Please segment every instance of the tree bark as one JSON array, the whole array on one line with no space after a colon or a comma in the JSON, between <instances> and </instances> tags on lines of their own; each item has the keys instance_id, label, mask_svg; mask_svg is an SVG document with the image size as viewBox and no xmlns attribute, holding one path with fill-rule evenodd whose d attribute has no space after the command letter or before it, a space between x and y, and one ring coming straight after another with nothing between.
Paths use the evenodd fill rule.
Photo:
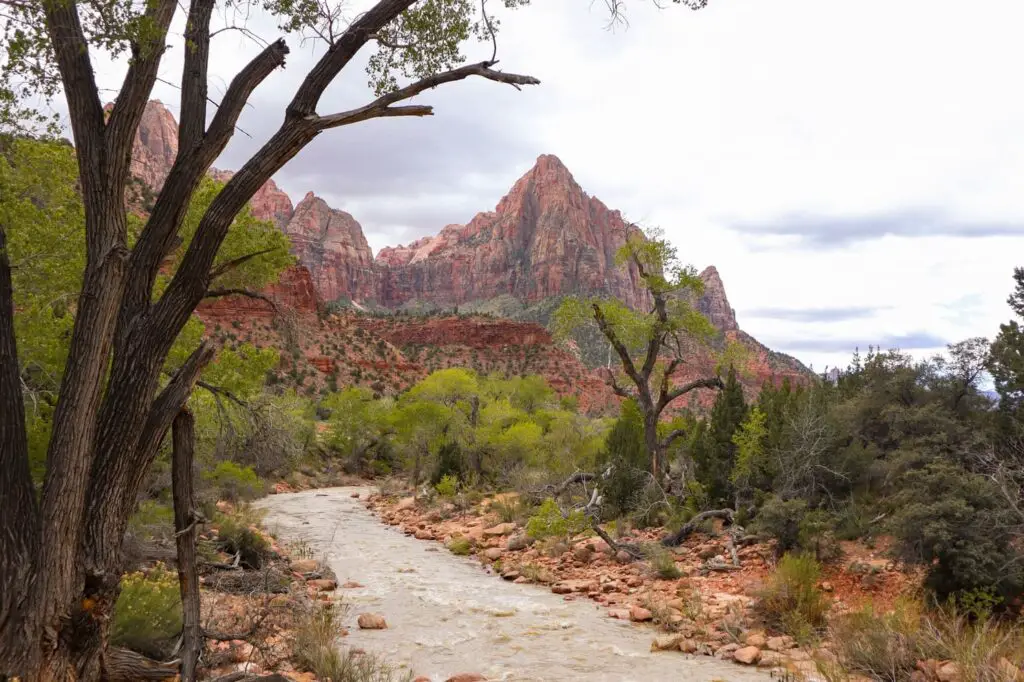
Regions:
<instances>
[{"instance_id":1,"label":"tree bark","mask_svg":"<svg viewBox=\"0 0 1024 682\"><path fill-rule=\"evenodd\" d=\"M33 560L38 544L38 524L39 514L29 468L24 406L15 338L12 282L4 226L0 223L0 679L17 675L31 663L26 659L32 651L27 597L31 594L35 574Z\"/></svg>"},{"instance_id":2,"label":"tree bark","mask_svg":"<svg viewBox=\"0 0 1024 682\"><path fill-rule=\"evenodd\" d=\"M202 642L200 610L199 580L196 556L197 518L194 510L193 487L193 472L195 433L195 419L187 409L181 409L173 421L172 482L178 578L183 610L183 623L181 657L181 682L195 682L197 664Z\"/></svg>"}]
</instances>

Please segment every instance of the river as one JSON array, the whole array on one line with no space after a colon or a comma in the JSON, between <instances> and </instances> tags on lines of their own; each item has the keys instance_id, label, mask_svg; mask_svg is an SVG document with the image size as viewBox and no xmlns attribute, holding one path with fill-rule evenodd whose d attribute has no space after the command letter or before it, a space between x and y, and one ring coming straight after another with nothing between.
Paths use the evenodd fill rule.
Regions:
<instances>
[{"instance_id":1,"label":"river","mask_svg":"<svg viewBox=\"0 0 1024 682\"><path fill-rule=\"evenodd\" d=\"M352 493L368 494L369 488L341 487L270 496L258 504L267 510L266 526L284 542L306 541L319 559L326 559L342 583L355 580L364 587L344 590L344 599L350 606L351 634L344 639L347 645L378 653L394 664L405 664L417 674L439 681L460 672L478 672L490 680L545 682L597 681L608 682L651 682L665 680L684 682L749 682L770 680L768 673L709 658L673 652L649 652L655 629L609 618L604 608L584 598L568 601L541 586L510 583L484 571L476 559L452 555L440 543L416 540L377 520ZM365 631L354 626L357 614L365 612L380 613L387 621L388 629Z\"/></svg>"}]
</instances>

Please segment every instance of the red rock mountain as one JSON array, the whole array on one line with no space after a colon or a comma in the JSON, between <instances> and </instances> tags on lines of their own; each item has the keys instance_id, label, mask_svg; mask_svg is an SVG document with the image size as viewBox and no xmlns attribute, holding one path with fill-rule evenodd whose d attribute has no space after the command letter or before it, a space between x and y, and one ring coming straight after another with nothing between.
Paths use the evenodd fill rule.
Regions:
<instances>
[{"instance_id":1,"label":"red rock mountain","mask_svg":"<svg viewBox=\"0 0 1024 682\"><path fill-rule=\"evenodd\" d=\"M449 225L434 236L422 238L408 245L385 248L374 258L361 227L352 215L333 208L310 191L297 205L270 180L250 200L255 216L273 222L288 235L301 265L286 272L280 283L266 292L274 299L310 313L323 302L350 301L362 306L393 309L406 306L449 308L475 302L512 299L526 306L570 294L609 294L636 308L648 302L635 270L616 267L614 257L630 230L619 213L585 193L558 157L543 154L492 211L479 213L464 225ZM466 354L453 348L476 348L482 338L455 338L459 334L487 334L486 346L515 348L551 345L544 327L521 322L503 326L484 321L472 324L438 323L416 325L408 320L376 324L351 319L346 325L358 327L391 345L394 356L388 362L406 363L403 353L414 352L424 344L446 348L452 362ZM752 391L769 377L804 377L807 370L794 359L771 351L740 330L717 269L711 265L700 274L706 289L696 304L718 329L750 350L754 377L745 382ZM177 150L177 123L160 101L148 105L135 142L133 166L138 177L156 191L164 181ZM204 304L201 315L222 320L272 317L272 311L259 301L226 300ZM566 351L544 364L546 377L568 390L594 378ZM711 365L695 358L693 370L699 373L713 370ZM211 169L212 176L226 183L233 172ZM313 363L318 367L337 367L326 355ZM500 335L510 335L530 341L500 342ZM608 395L591 401L595 405L606 401Z\"/></svg>"},{"instance_id":2,"label":"red rock mountain","mask_svg":"<svg viewBox=\"0 0 1024 682\"><path fill-rule=\"evenodd\" d=\"M516 182L494 211L479 213L466 226L448 225L437 236L424 238L408 246L382 249L376 260L387 272L380 302L387 307L395 307L411 300L424 300L443 308L508 295L526 303L569 294L608 293L635 307L646 300L635 269L618 269L614 262L615 253L625 242L628 229L619 212L608 209L601 201L586 194L557 156L541 155L534 167Z\"/></svg>"}]
</instances>

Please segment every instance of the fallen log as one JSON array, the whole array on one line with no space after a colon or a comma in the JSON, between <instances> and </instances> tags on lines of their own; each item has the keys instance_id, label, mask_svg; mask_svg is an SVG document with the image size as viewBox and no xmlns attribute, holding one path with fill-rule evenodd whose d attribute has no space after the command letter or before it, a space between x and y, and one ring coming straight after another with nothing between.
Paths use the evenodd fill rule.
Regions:
<instances>
[{"instance_id":1,"label":"fallen log","mask_svg":"<svg viewBox=\"0 0 1024 682\"><path fill-rule=\"evenodd\" d=\"M704 521L713 518L723 519L729 524L733 524L734 514L733 509L710 510L698 514L680 528L676 533L670 534L664 537L661 542L663 546L670 547L677 546L683 542L688 536L697 530Z\"/></svg>"}]
</instances>

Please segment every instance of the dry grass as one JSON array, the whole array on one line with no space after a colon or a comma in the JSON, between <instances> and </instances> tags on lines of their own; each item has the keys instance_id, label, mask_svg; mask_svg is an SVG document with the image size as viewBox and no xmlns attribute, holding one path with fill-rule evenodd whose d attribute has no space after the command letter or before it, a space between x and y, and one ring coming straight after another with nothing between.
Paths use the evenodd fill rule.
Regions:
<instances>
[{"instance_id":1,"label":"dry grass","mask_svg":"<svg viewBox=\"0 0 1024 682\"><path fill-rule=\"evenodd\" d=\"M1005 623L990 619L974 621L950 608L927 610L917 601L901 600L890 613L877 613L869 607L835 619L830 632L840 664L834 671L822 671L830 681L843 680L846 673L857 673L884 682L907 682L920 661L953 661L959 670L961 679L982 682L1006 682L1016 679L1024 659L1024 632L1017 623Z\"/></svg>"},{"instance_id":2,"label":"dry grass","mask_svg":"<svg viewBox=\"0 0 1024 682\"><path fill-rule=\"evenodd\" d=\"M341 648L343 628L341 622L347 610L342 604L314 605L298 622L295 630L292 656L297 666L315 674L318 679L334 682L395 682L412 680L412 673L400 673L374 655L368 654L357 654Z\"/></svg>"},{"instance_id":3,"label":"dry grass","mask_svg":"<svg viewBox=\"0 0 1024 682\"><path fill-rule=\"evenodd\" d=\"M800 642L805 644L814 640L824 629L830 605L829 599L817 586L820 568L814 557L808 554L797 555L787 554L780 561L776 569L759 595L755 610L768 626L790 635Z\"/></svg>"}]
</instances>

